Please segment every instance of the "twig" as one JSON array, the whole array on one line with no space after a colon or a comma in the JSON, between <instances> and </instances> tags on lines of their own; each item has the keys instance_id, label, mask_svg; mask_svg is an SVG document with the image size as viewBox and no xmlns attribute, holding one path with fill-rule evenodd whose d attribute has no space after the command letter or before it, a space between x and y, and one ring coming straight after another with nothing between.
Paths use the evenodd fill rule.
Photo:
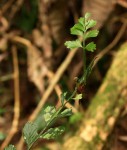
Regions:
<instances>
[{"instance_id":1,"label":"twig","mask_svg":"<svg viewBox=\"0 0 127 150\"><path fill-rule=\"evenodd\" d=\"M31 48L32 44L30 41L24 38L18 36L14 36L12 40L12 41L20 43L24 45L29 48Z\"/></svg>"},{"instance_id":2,"label":"twig","mask_svg":"<svg viewBox=\"0 0 127 150\"><path fill-rule=\"evenodd\" d=\"M9 15L9 19L12 19L15 15L16 13L20 8L24 1L25 0L17 0L13 6L12 7L11 11Z\"/></svg>"},{"instance_id":3,"label":"twig","mask_svg":"<svg viewBox=\"0 0 127 150\"><path fill-rule=\"evenodd\" d=\"M2 35L9 27L9 24L6 18L0 15L0 20L1 24L0 31Z\"/></svg>"},{"instance_id":4,"label":"twig","mask_svg":"<svg viewBox=\"0 0 127 150\"><path fill-rule=\"evenodd\" d=\"M93 67L97 64L100 59L108 52L116 45L121 38L125 31L127 27L127 21L124 21L122 26L120 30L117 34L113 41L105 48L98 54L96 55L94 59L95 59L95 61Z\"/></svg>"},{"instance_id":5,"label":"twig","mask_svg":"<svg viewBox=\"0 0 127 150\"><path fill-rule=\"evenodd\" d=\"M3 143L0 149L3 150L9 143L14 135L17 131L19 121L20 113L20 99L19 84L19 73L18 62L17 51L16 47L12 47L13 62L14 68L14 120L13 118L12 126L9 133L7 137Z\"/></svg>"},{"instance_id":6,"label":"twig","mask_svg":"<svg viewBox=\"0 0 127 150\"><path fill-rule=\"evenodd\" d=\"M8 1L3 5L1 9L1 13L4 14L9 8L12 4L14 0L10 0Z\"/></svg>"}]
</instances>

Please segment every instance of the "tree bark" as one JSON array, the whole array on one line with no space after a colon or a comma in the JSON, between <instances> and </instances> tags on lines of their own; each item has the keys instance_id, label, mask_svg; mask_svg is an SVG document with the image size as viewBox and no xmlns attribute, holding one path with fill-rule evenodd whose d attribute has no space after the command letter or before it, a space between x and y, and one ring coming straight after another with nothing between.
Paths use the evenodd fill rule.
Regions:
<instances>
[{"instance_id":1,"label":"tree bark","mask_svg":"<svg viewBox=\"0 0 127 150\"><path fill-rule=\"evenodd\" d=\"M122 45L117 53L107 74L102 84L94 98L92 100L91 104L90 104L88 109L76 135L70 138L65 142L63 146L63 150L67 149L68 150L102 150L103 147L106 141L108 136L111 132L117 119L120 114L121 110L126 102L127 102L127 42Z\"/></svg>"}]
</instances>

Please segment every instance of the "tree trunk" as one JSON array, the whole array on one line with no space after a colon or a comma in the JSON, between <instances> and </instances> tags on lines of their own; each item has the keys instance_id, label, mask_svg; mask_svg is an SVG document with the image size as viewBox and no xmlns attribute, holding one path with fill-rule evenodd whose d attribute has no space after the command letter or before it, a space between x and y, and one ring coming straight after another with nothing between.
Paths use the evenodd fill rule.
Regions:
<instances>
[{"instance_id":1,"label":"tree trunk","mask_svg":"<svg viewBox=\"0 0 127 150\"><path fill-rule=\"evenodd\" d=\"M120 114L120 112L124 105L127 101L127 42L120 47L120 48L104 80L99 90L93 99L83 119L82 123L79 127L79 129L75 136L72 137L66 141L63 147L63 150L67 149L68 150L101 150L103 147L106 141L108 136L111 132L117 119Z\"/></svg>"}]
</instances>

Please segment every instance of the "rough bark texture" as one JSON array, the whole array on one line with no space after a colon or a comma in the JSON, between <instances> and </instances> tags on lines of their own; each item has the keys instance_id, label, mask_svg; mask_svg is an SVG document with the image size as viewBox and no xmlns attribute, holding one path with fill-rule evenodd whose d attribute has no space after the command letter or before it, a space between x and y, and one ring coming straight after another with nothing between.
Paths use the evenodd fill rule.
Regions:
<instances>
[{"instance_id":1,"label":"rough bark texture","mask_svg":"<svg viewBox=\"0 0 127 150\"><path fill-rule=\"evenodd\" d=\"M120 47L120 49L115 57L109 70L99 90L96 95L93 99L86 113L82 123L76 135L65 142L64 147L63 145L63 150L67 149L68 150L101 150L103 147L106 141L108 136L111 132L123 106L127 101L127 42Z\"/></svg>"}]
</instances>

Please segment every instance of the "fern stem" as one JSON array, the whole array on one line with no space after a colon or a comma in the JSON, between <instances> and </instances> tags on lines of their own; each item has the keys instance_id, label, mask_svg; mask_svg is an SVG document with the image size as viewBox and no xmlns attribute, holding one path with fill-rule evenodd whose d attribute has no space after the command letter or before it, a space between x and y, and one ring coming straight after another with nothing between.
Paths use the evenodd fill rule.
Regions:
<instances>
[{"instance_id":1,"label":"fern stem","mask_svg":"<svg viewBox=\"0 0 127 150\"><path fill-rule=\"evenodd\" d=\"M86 52L87 51L83 50L83 59L84 65L83 63L84 67L83 72L85 72L86 68Z\"/></svg>"},{"instance_id":2,"label":"fern stem","mask_svg":"<svg viewBox=\"0 0 127 150\"><path fill-rule=\"evenodd\" d=\"M84 66L83 72L85 72L86 68L86 56L85 43L85 38L83 38L83 64L84 62L83 66ZM85 31L84 34L86 33Z\"/></svg>"}]
</instances>

